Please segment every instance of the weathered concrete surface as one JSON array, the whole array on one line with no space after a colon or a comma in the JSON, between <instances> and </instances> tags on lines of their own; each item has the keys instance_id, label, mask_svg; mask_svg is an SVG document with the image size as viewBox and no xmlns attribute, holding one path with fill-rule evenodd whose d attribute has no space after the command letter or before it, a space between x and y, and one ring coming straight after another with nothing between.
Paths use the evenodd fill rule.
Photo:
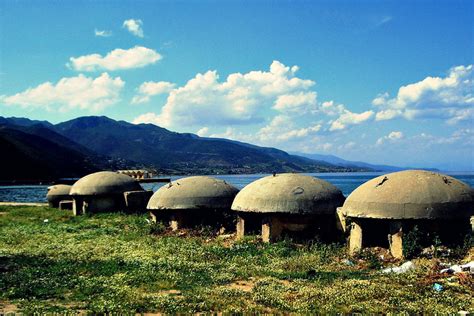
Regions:
<instances>
[{"instance_id":1,"label":"weathered concrete surface","mask_svg":"<svg viewBox=\"0 0 474 316\"><path fill-rule=\"evenodd\" d=\"M245 220L242 216L238 216L237 220L236 229L236 238L237 240L242 239L245 235Z\"/></svg>"},{"instance_id":2,"label":"weathered concrete surface","mask_svg":"<svg viewBox=\"0 0 474 316\"><path fill-rule=\"evenodd\" d=\"M243 212L272 213L307 214L334 214L337 207L342 205L344 201L344 197L341 191L328 182L309 176L298 174L276 174L278 175L264 177L249 184L238 193L232 205L232 210Z\"/></svg>"},{"instance_id":3,"label":"weathered concrete surface","mask_svg":"<svg viewBox=\"0 0 474 316\"><path fill-rule=\"evenodd\" d=\"M336 221L337 229L345 233L348 229L347 219L346 214L345 216L341 207L338 207L336 212L337 218L337 223Z\"/></svg>"},{"instance_id":4,"label":"weathered concrete surface","mask_svg":"<svg viewBox=\"0 0 474 316\"><path fill-rule=\"evenodd\" d=\"M446 218L468 218L474 214L474 190L468 185L450 176L432 172L419 170L407 170L381 176L368 181L360 186L349 195L342 208L343 215L350 217L394 219L423 219Z\"/></svg>"},{"instance_id":5,"label":"weathered concrete surface","mask_svg":"<svg viewBox=\"0 0 474 316\"><path fill-rule=\"evenodd\" d=\"M72 198L69 194L72 186L68 185L58 184L59 185L55 185L48 187L48 191L46 197L48 201L49 206L52 207L59 207L59 203L64 200L72 200Z\"/></svg>"},{"instance_id":6,"label":"weathered concrete surface","mask_svg":"<svg viewBox=\"0 0 474 316\"><path fill-rule=\"evenodd\" d=\"M74 203L73 206L73 214L77 216L78 215L97 213L106 212L121 211L125 211L126 209L124 200L123 195L102 195L98 196L73 196Z\"/></svg>"},{"instance_id":7,"label":"weathered concrete surface","mask_svg":"<svg viewBox=\"0 0 474 316\"><path fill-rule=\"evenodd\" d=\"M400 221L392 221L390 224L390 231L388 237L389 238L390 252L394 258L401 259L403 259L403 235L402 222Z\"/></svg>"},{"instance_id":8,"label":"weathered concrete surface","mask_svg":"<svg viewBox=\"0 0 474 316\"><path fill-rule=\"evenodd\" d=\"M154 193L149 202L147 208L161 210L184 209L188 210L209 209L229 209L236 194L238 193L238 189L224 181L210 177L204 176L194 176L176 180L162 187Z\"/></svg>"},{"instance_id":9,"label":"weathered concrete surface","mask_svg":"<svg viewBox=\"0 0 474 316\"><path fill-rule=\"evenodd\" d=\"M143 191L130 191L124 192L125 205L128 211L136 211L145 210L150 199L153 194L153 191L147 191L141 190Z\"/></svg>"},{"instance_id":10,"label":"weathered concrete surface","mask_svg":"<svg viewBox=\"0 0 474 316\"><path fill-rule=\"evenodd\" d=\"M86 176L78 180L72 187L70 193L72 195L92 196L97 195L123 194L124 192L131 191L143 191L143 189L137 181L129 176L109 171L101 171Z\"/></svg>"},{"instance_id":11,"label":"weathered concrete surface","mask_svg":"<svg viewBox=\"0 0 474 316\"><path fill-rule=\"evenodd\" d=\"M59 209L62 210L72 210L73 208L73 203L75 203L71 200L64 200L59 202Z\"/></svg>"},{"instance_id":12,"label":"weathered concrete surface","mask_svg":"<svg viewBox=\"0 0 474 316\"><path fill-rule=\"evenodd\" d=\"M281 234L283 230L283 226L282 223L277 216L271 216L267 217L264 217L262 221L262 238L263 242L267 243L275 241Z\"/></svg>"},{"instance_id":13,"label":"weathered concrete surface","mask_svg":"<svg viewBox=\"0 0 474 316\"><path fill-rule=\"evenodd\" d=\"M349 253L350 255L354 255L361 251L363 244L363 232L361 224L356 220L353 220L351 223L350 235L349 240Z\"/></svg>"}]
</instances>

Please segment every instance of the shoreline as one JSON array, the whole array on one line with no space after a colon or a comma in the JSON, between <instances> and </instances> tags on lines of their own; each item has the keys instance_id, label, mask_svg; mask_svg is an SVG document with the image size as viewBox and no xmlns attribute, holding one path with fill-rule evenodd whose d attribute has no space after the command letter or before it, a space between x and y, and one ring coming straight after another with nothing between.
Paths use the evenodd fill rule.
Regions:
<instances>
[{"instance_id":1,"label":"shoreline","mask_svg":"<svg viewBox=\"0 0 474 316\"><path fill-rule=\"evenodd\" d=\"M45 203L33 202L14 202L2 201L1 203L0 201L0 206L38 206L36 207L48 206L48 203L44 202Z\"/></svg>"}]
</instances>

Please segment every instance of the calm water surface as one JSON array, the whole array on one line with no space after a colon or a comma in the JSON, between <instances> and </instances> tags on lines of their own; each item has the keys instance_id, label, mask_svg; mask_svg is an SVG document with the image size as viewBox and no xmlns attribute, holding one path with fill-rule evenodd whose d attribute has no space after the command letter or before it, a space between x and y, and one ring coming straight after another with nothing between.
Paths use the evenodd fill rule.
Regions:
<instances>
[{"instance_id":1,"label":"calm water surface","mask_svg":"<svg viewBox=\"0 0 474 316\"><path fill-rule=\"evenodd\" d=\"M46 202L45 198L48 185L26 185L24 186L0 186L0 201L27 202ZM312 173L308 174L325 180L335 185L342 191L345 196L349 195L353 190L363 183L384 173L370 172L372 173ZM252 182L268 174L253 174L251 175L217 175L213 177L222 179L232 184L240 189ZM474 173L450 173L448 174L474 187ZM143 185L143 188L155 191L164 184L158 183L155 184L147 183ZM175 181L183 176L174 176L170 178Z\"/></svg>"}]
</instances>

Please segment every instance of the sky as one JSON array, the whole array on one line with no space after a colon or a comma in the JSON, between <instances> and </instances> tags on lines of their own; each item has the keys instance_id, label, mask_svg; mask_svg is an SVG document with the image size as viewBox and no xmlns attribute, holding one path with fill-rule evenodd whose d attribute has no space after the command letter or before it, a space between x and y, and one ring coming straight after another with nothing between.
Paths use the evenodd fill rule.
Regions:
<instances>
[{"instance_id":1,"label":"sky","mask_svg":"<svg viewBox=\"0 0 474 316\"><path fill-rule=\"evenodd\" d=\"M464 1L150 1L22 1L0 0L0 116L24 117L57 123L81 116L102 115L134 123L152 123L173 131L194 133L206 137L223 137L293 152L326 154L373 163L457 171L474 170L474 1Z\"/></svg>"}]
</instances>

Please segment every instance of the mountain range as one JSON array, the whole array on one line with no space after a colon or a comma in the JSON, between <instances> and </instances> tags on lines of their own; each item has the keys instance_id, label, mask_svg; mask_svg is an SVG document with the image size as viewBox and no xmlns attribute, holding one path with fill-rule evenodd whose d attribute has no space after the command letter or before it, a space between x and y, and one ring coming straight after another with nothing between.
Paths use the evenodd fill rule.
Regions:
<instances>
[{"instance_id":1,"label":"mountain range","mask_svg":"<svg viewBox=\"0 0 474 316\"><path fill-rule=\"evenodd\" d=\"M324 160L290 154L275 148L261 147L245 143L224 139L200 137L194 134L173 132L152 124L133 124L123 121L117 121L104 116L91 116L78 118L58 124L21 118L0 118L0 145L7 150L3 150L0 176L1 180L50 179L61 177L78 177L93 171L105 169L117 169L148 168L159 174L216 174L289 172L333 172L370 171L374 169L364 166L335 164Z\"/></svg>"}]
</instances>

